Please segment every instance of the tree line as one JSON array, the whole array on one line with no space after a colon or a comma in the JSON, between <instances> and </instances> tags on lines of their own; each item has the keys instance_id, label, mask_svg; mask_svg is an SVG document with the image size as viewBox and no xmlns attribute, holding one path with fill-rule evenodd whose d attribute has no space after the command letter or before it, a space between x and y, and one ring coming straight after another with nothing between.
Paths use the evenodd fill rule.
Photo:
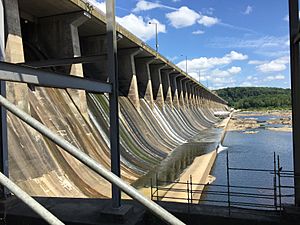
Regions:
<instances>
[{"instance_id":1,"label":"tree line","mask_svg":"<svg viewBox=\"0 0 300 225\"><path fill-rule=\"evenodd\" d=\"M276 88L264 87L236 87L234 88L228 88L220 89L215 91L219 96L228 102L229 106L233 107L237 109L258 109L262 108L273 109L291 109L291 89Z\"/></svg>"}]
</instances>

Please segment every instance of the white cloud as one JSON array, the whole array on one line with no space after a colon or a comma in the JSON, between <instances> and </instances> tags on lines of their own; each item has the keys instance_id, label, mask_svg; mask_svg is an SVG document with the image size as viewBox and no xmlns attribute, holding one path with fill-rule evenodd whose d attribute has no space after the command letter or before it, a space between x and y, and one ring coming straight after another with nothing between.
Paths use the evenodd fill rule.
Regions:
<instances>
[{"instance_id":1,"label":"white cloud","mask_svg":"<svg viewBox=\"0 0 300 225\"><path fill-rule=\"evenodd\" d=\"M159 20L153 19L146 20L141 16L137 16L133 14L130 14L125 16L120 18L120 17L117 18L117 22L134 34L140 38L144 41L146 41L154 37L155 37L155 30L152 24L149 24L149 22L156 23L158 24L158 33L166 33L166 26L158 21Z\"/></svg>"},{"instance_id":2,"label":"white cloud","mask_svg":"<svg viewBox=\"0 0 300 225\"><path fill-rule=\"evenodd\" d=\"M106 6L105 2L100 2L96 0L87 0L88 2L99 10L105 13L106 11Z\"/></svg>"},{"instance_id":3,"label":"white cloud","mask_svg":"<svg viewBox=\"0 0 300 225\"><path fill-rule=\"evenodd\" d=\"M215 9L211 7L209 8L203 8L201 11L204 13L202 14L212 15L215 10Z\"/></svg>"},{"instance_id":4,"label":"white cloud","mask_svg":"<svg viewBox=\"0 0 300 225\"><path fill-rule=\"evenodd\" d=\"M250 60L248 63L248 64L253 65L258 65L266 63L268 61L254 60Z\"/></svg>"},{"instance_id":5,"label":"white cloud","mask_svg":"<svg viewBox=\"0 0 300 225\"><path fill-rule=\"evenodd\" d=\"M242 67L238 67L235 66L231 67L231 68L227 70L230 74L236 74L240 73L242 69L240 68Z\"/></svg>"},{"instance_id":6,"label":"white cloud","mask_svg":"<svg viewBox=\"0 0 300 225\"><path fill-rule=\"evenodd\" d=\"M241 68L240 67L236 67L234 66L226 70L215 69L210 72L211 76L220 78L231 77L233 75L237 74L241 72Z\"/></svg>"},{"instance_id":7,"label":"white cloud","mask_svg":"<svg viewBox=\"0 0 300 225\"><path fill-rule=\"evenodd\" d=\"M254 86L253 85L252 83L248 81L244 81L244 82L239 85L239 86L244 87Z\"/></svg>"},{"instance_id":8,"label":"white cloud","mask_svg":"<svg viewBox=\"0 0 300 225\"><path fill-rule=\"evenodd\" d=\"M200 35L206 33L202 30L195 30L197 31L193 31L192 34L196 35Z\"/></svg>"},{"instance_id":9,"label":"white cloud","mask_svg":"<svg viewBox=\"0 0 300 225\"><path fill-rule=\"evenodd\" d=\"M273 76L268 76L262 81L266 81L264 82L268 81L281 80L285 79L285 76L280 74L279 75Z\"/></svg>"},{"instance_id":10,"label":"white cloud","mask_svg":"<svg viewBox=\"0 0 300 225\"><path fill-rule=\"evenodd\" d=\"M283 57L281 57L277 59L264 63L260 65L256 66L256 69L260 72L267 73L272 72L276 72L283 71L288 67L286 66L289 62L289 57L287 56Z\"/></svg>"},{"instance_id":11,"label":"white cloud","mask_svg":"<svg viewBox=\"0 0 300 225\"><path fill-rule=\"evenodd\" d=\"M232 60L244 60L248 59L248 56L241 53L239 53L235 51L231 51L230 53L226 55L228 57Z\"/></svg>"},{"instance_id":12,"label":"white cloud","mask_svg":"<svg viewBox=\"0 0 300 225\"><path fill-rule=\"evenodd\" d=\"M253 11L253 7L249 5L248 5L243 13L244 15L248 15Z\"/></svg>"},{"instance_id":13,"label":"white cloud","mask_svg":"<svg viewBox=\"0 0 300 225\"><path fill-rule=\"evenodd\" d=\"M177 28L181 28L189 26L194 25L199 18L200 18L200 14L199 14L193 10L185 6L182 6L177 10L166 14L167 19L168 19L173 27Z\"/></svg>"},{"instance_id":14,"label":"white cloud","mask_svg":"<svg viewBox=\"0 0 300 225\"><path fill-rule=\"evenodd\" d=\"M197 22L202 25L208 27L212 26L220 22L220 20L218 18L214 17L207 16L205 15L201 15L201 17Z\"/></svg>"},{"instance_id":15,"label":"white cloud","mask_svg":"<svg viewBox=\"0 0 300 225\"><path fill-rule=\"evenodd\" d=\"M133 10L133 12L147 11L150 10L157 8L164 8L174 10L176 10L176 8L167 6L159 3L157 2L153 2L142 0L141 0L137 2L136 6Z\"/></svg>"},{"instance_id":16,"label":"white cloud","mask_svg":"<svg viewBox=\"0 0 300 225\"><path fill-rule=\"evenodd\" d=\"M199 71L200 73L200 80L202 81L209 82L211 87L230 86L234 86L236 83L234 76L242 71L242 68L236 66L232 66L226 69L221 69L227 66L236 61L247 60L248 56L238 52L232 51L222 57L213 57L209 58L205 57L196 58L188 60L188 73L197 80L199 79ZM186 61L184 60L176 64L185 71L185 65Z\"/></svg>"},{"instance_id":17,"label":"white cloud","mask_svg":"<svg viewBox=\"0 0 300 225\"><path fill-rule=\"evenodd\" d=\"M193 58L195 59L188 60L188 72L197 72L200 70L206 70L211 69L217 66L226 65L227 65L234 61L247 60L248 56L241 53L239 53L235 51L231 51L231 52L220 58L216 57L206 58L208 57ZM180 68L185 69L185 59L177 64Z\"/></svg>"}]
</instances>

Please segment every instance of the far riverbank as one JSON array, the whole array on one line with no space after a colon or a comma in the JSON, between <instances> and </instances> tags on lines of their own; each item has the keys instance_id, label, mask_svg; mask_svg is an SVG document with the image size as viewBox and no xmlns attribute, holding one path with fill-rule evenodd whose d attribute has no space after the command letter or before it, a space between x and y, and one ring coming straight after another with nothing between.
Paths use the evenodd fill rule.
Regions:
<instances>
[{"instance_id":1,"label":"far riverbank","mask_svg":"<svg viewBox=\"0 0 300 225\"><path fill-rule=\"evenodd\" d=\"M261 128L274 131L287 132L292 132L292 112L289 110L273 110L271 111L237 111L233 114L232 118L229 123L227 129L229 131L242 131L250 134L258 131L255 129Z\"/></svg>"}]
</instances>

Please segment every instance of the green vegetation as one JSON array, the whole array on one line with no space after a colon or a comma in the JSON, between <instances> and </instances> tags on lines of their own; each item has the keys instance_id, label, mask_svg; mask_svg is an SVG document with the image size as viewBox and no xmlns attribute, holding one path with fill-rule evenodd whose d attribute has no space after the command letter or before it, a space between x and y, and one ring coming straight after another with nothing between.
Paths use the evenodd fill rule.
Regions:
<instances>
[{"instance_id":1,"label":"green vegetation","mask_svg":"<svg viewBox=\"0 0 300 225\"><path fill-rule=\"evenodd\" d=\"M239 109L291 109L291 89L276 88L262 87L236 87L234 88L228 88L216 90L217 94L229 103L229 106Z\"/></svg>"}]
</instances>

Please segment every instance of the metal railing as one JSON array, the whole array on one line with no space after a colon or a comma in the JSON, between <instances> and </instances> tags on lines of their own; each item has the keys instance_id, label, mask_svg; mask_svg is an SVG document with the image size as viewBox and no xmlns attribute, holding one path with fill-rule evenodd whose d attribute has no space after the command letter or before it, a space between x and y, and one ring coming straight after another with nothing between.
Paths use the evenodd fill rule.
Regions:
<instances>
[{"instance_id":1,"label":"metal railing","mask_svg":"<svg viewBox=\"0 0 300 225\"><path fill-rule=\"evenodd\" d=\"M50 224L55 225L64 225L64 223L62 222L56 217L46 209L34 199L25 192L14 183L2 173L0 173L0 183L11 191L14 195L20 199L28 206L46 221Z\"/></svg>"},{"instance_id":2,"label":"metal railing","mask_svg":"<svg viewBox=\"0 0 300 225\"><path fill-rule=\"evenodd\" d=\"M294 190L296 189L294 185L288 185L282 182L283 178L295 178L293 171L283 170L280 164L280 158L274 154L274 169L267 169L239 168L229 167L228 151L227 153L226 160L226 184L219 184L199 183L193 182L192 176L185 182L165 180L159 180L157 174L155 180L151 178L151 188L150 192L152 200L161 201L166 201L187 203L188 211L194 204L227 206L230 215L231 207L261 210L269 210L282 212L284 203L291 203L294 199ZM266 186L259 186L241 185L233 183L230 178L230 171L238 171L252 173L265 173L264 178L266 175L273 180L272 185Z\"/></svg>"},{"instance_id":3,"label":"metal railing","mask_svg":"<svg viewBox=\"0 0 300 225\"><path fill-rule=\"evenodd\" d=\"M100 175L108 181L114 184L131 197L139 202L156 215L165 221L170 224L176 224L180 225L185 224L160 206L154 202L148 199L138 192L136 189L129 185L120 178L83 152L55 133L38 121L23 111L18 108L13 104L8 101L7 99L0 95L0 104L13 114L49 139L59 146L81 162Z\"/></svg>"}]
</instances>

